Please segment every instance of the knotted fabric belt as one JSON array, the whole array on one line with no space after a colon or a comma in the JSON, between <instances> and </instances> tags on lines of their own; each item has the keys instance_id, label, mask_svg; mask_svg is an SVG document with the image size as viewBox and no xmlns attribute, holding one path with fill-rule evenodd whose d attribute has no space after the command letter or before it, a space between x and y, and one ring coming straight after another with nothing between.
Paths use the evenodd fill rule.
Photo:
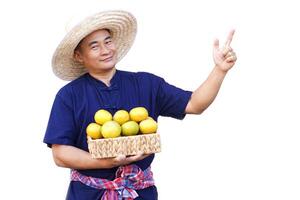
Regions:
<instances>
[{"instance_id":1,"label":"knotted fabric belt","mask_svg":"<svg viewBox=\"0 0 300 200\"><path fill-rule=\"evenodd\" d=\"M79 181L84 184L91 187L98 189L106 189L101 199L102 200L121 200L123 199L128 200L132 200L139 196L135 190L143 189L154 185L153 174L150 167L143 171L136 165L132 164L133 165L120 166L116 173L116 178L112 181L105 179L97 178L84 175L75 170L71 170L71 181Z\"/></svg>"}]
</instances>

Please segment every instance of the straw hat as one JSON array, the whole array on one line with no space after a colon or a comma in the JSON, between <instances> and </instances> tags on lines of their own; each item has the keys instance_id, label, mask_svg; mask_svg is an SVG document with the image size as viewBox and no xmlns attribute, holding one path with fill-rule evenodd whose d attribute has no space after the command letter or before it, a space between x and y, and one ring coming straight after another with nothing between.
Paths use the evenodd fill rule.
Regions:
<instances>
[{"instance_id":1,"label":"straw hat","mask_svg":"<svg viewBox=\"0 0 300 200\"><path fill-rule=\"evenodd\" d=\"M129 50L133 43L136 35L137 25L135 17L131 13L124 11L116 10L114 11L106 11L97 13L85 19L71 29L66 35L57 48L53 55L52 62L52 68L55 75L64 80L70 81L80 76L86 72L86 68L82 65L73 59L74 50L82 39L91 33L97 30L102 29L109 29L113 40L116 46L117 52L117 60L120 61L126 54Z\"/></svg>"}]
</instances>

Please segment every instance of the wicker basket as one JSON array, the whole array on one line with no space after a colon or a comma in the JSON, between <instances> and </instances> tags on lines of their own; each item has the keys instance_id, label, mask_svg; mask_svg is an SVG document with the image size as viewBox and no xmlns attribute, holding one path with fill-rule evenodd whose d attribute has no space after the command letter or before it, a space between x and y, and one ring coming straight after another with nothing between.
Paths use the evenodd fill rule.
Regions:
<instances>
[{"instance_id":1,"label":"wicker basket","mask_svg":"<svg viewBox=\"0 0 300 200\"><path fill-rule=\"evenodd\" d=\"M140 152L144 152L146 154L157 153L161 151L160 135L156 133L154 134L149 134L130 136L124 136L116 138L98 139L93 139L88 136L88 145L89 151L93 158L104 158L115 157L120 154L125 155L135 155Z\"/></svg>"}]
</instances>

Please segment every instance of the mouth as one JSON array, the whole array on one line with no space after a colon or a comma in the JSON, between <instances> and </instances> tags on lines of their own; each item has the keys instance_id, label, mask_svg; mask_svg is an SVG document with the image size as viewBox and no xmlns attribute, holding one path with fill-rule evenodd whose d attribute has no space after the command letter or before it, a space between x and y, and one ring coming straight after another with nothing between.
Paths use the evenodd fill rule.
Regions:
<instances>
[{"instance_id":1,"label":"mouth","mask_svg":"<svg viewBox=\"0 0 300 200\"><path fill-rule=\"evenodd\" d=\"M108 62L112 60L113 58L113 56L100 60L102 62Z\"/></svg>"}]
</instances>

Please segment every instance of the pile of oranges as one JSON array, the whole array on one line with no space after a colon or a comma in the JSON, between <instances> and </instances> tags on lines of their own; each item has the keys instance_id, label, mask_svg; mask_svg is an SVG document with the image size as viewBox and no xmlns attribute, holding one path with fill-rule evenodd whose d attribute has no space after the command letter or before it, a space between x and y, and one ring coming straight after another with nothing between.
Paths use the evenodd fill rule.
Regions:
<instances>
[{"instance_id":1,"label":"pile of oranges","mask_svg":"<svg viewBox=\"0 0 300 200\"><path fill-rule=\"evenodd\" d=\"M146 108L142 107L135 107L128 112L125 110L118 110L112 117L112 114L106 110L102 109L99 110L95 113L94 118L95 122L91 123L87 126L86 131L87 135L93 139L108 138L114 138L122 136L130 136L139 134L147 134L156 133L157 129L157 123L154 119L150 117Z\"/></svg>"}]
</instances>

